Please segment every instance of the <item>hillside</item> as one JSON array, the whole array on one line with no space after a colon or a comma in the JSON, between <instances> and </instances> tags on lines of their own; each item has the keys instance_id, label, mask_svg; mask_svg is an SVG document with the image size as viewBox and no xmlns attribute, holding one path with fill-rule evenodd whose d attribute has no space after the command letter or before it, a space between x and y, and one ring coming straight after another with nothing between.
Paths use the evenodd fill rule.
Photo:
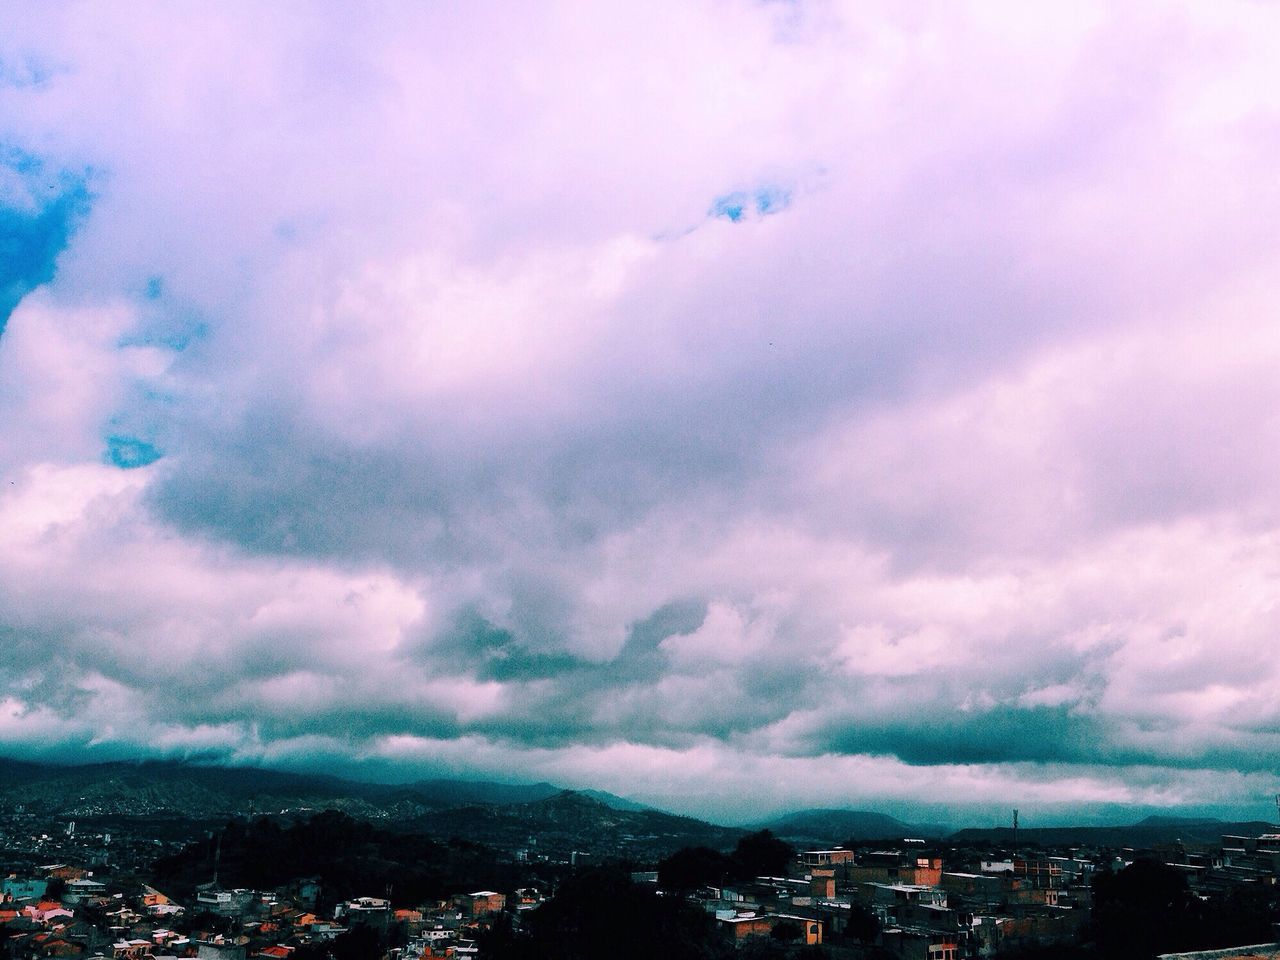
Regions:
<instances>
[{"instance_id":1,"label":"hillside","mask_svg":"<svg viewBox=\"0 0 1280 960\"><path fill-rule=\"evenodd\" d=\"M811 809L788 814L760 825L786 840L801 845L841 843L848 840L902 839L908 837L936 838L946 834L946 829L935 825L912 825L882 813L837 809Z\"/></svg>"},{"instance_id":2,"label":"hillside","mask_svg":"<svg viewBox=\"0 0 1280 960\"><path fill-rule=\"evenodd\" d=\"M75 819L83 825L128 823L132 831L146 834L181 823L207 825L262 815L295 819L323 810L333 810L398 831L420 833L443 840L460 839L510 851L528 848L530 857L567 858L572 852L653 859L689 843L730 848L743 832L653 810L601 791L574 793L547 783L519 784L434 779L399 785L369 784L327 776L288 773L254 768L221 768L171 762L123 762L73 766L42 765L0 759L0 813L22 806L27 813L52 819Z\"/></svg>"},{"instance_id":3,"label":"hillside","mask_svg":"<svg viewBox=\"0 0 1280 960\"><path fill-rule=\"evenodd\" d=\"M531 857L543 855L561 859L574 852L602 857L629 857L647 862L684 846L703 845L719 849L732 847L744 831L648 809L618 809L584 793L564 790L551 797L527 803L472 805L429 812L405 825L441 839L458 838L503 849L525 849Z\"/></svg>"},{"instance_id":4,"label":"hillside","mask_svg":"<svg viewBox=\"0 0 1280 960\"><path fill-rule=\"evenodd\" d=\"M67 766L0 759L0 812L23 805L30 814L87 821L101 817L128 816L134 817L177 816L202 821L254 814L292 813L331 808L365 819L396 822L417 818L432 810L477 803L526 803L553 796L560 790L552 784L508 784L477 781L429 780L400 785L372 784L316 774L298 774L251 767L217 767L166 761L120 762Z\"/></svg>"}]
</instances>

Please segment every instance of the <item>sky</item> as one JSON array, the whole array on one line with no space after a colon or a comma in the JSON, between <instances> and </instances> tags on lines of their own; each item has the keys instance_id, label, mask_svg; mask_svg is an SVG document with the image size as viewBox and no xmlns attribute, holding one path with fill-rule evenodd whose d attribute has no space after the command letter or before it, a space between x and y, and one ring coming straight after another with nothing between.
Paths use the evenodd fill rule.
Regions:
<instances>
[{"instance_id":1,"label":"sky","mask_svg":"<svg viewBox=\"0 0 1280 960\"><path fill-rule=\"evenodd\" d=\"M736 822L805 806L1004 819L1018 806L1024 825L1169 810L1274 818L1280 738L1280 163L1280 5L1239 0L1056 4L717 0L477 3L6 3L0 27L0 753L59 762L161 757L390 779L448 776L595 787L674 810Z\"/></svg>"}]
</instances>

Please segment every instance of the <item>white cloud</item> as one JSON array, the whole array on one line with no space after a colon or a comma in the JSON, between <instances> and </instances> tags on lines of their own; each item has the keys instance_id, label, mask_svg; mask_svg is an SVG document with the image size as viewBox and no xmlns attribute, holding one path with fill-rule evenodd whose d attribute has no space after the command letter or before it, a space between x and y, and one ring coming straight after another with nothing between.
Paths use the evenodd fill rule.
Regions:
<instances>
[{"instance_id":1,"label":"white cloud","mask_svg":"<svg viewBox=\"0 0 1280 960\"><path fill-rule=\"evenodd\" d=\"M38 176L1 163L0 198L27 216L39 207L31 184L81 177L92 200L50 283L25 299L0 337L0 636L20 655L0 672L5 743L173 752L219 750L240 761L337 762L550 776L711 811L755 790L754 808L842 800L822 784L833 770L868 797L916 798L938 787L993 803L1006 791L1091 804L1226 803L1211 777L1268 747L1277 716L1271 636L1278 528L1274 300L1276 11L1249 4L1026 7L708 3L623 8L566 3L527 9L390 7L322 15L293 4L135 13L85 4L19 12L1 44L0 107L0 137L43 164ZM136 470L111 466L111 440L132 446ZM723 197L739 197L748 216L714 216ZM1259 788L1252 774L1234 774L1237 797Z\"/></svg>"}]
</instances>

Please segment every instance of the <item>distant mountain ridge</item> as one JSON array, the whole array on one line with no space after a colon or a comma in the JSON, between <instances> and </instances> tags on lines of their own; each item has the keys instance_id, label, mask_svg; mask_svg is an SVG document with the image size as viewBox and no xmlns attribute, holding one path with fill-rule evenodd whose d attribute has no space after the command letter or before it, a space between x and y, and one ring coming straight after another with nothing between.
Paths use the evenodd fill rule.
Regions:
<instances>
[{"instance_id":1,"label":"distant mountain ridge","mask_svg":"<svg viewBox=\"0 0 1280 960\"><path fill-rule=\"evenodd\" d=\"M404 825L441 838L456 838L506 849L526 848L529 856L545 853L562 856L575 852L601 857L621 856L644 860L670 853L684 846L707 846L718 849L731 848L746 831L645 808L619 809L581 791L561 791L552 796L524 803L454 807L430 812Z\"/></svg>"},{"instance_id":2,"label":"distant mountain ridge","mask_svg":"<svg viewBox=\"0 0 1280 960\"><path fill-rule=\"evenodd\" d=\"M252 767L219 767L162 760L118 761L81 765L44 764L0 758L0 812L20 805L35 813L56 817L180 815L198 820L330 808L368 819L390 821L412 820L436 810L475 804L517 804L534 802L556 796L563 788L545 782L530 784L434 779L404 784L375 784L320 774L302 774ZM593 791L592 796L605 805L634 810L642 806L602 791Z\"/></svg>"},{"instance_id":3,"label":"distant mountain ridge","mask_svg":"<svg viewBox=\"0 0 1280 960\"><path fill-rule=\"evenodd\" d=\"M87 823L96 820L171 821L178 832L184 820L210 824L256 815L300 816L329 808L390 827L519 848L532 839L583 852L651 853L690 844L728 849L747 831L663 812L600 790L566 791L554 784L432 779L400 784L367 783L329 775L296 773L253 767L223 767L167 760L121 761L76 765L37 763L0 757L0 817L22 808L32 814ZM1010 828L967 828L952 833L942 826L908 823L883 813L843 809L812 809L792 812L755 825L752 829L765 828L798 847L826 847L851 841L898 841L909 837L952 842L1010 844L1014 839ZM1276 833L1277 826L1263 821L1224 821L1214 818L1153 815L1128 825L1021 828L1016 835L1019 843L1113 847L1143 847L1180 840L1194 844L1214 844L1225 834Z\"/></svg>"},{"instance_id":4,"label":"distant mountain ridge","mask_svg":"<svg viewBox=\"0 0 1280 960\"><path fill-rule=\"evenodd\" d=\"M761 824L760 827L768 829L781 838L794 842L831 844L852 840L904 839L909 837L936 838L943 836L948 832L946 828L938 825L912 825L882 813L842 809L811 809L790 813Z\"/></svg>"}]
</instances>

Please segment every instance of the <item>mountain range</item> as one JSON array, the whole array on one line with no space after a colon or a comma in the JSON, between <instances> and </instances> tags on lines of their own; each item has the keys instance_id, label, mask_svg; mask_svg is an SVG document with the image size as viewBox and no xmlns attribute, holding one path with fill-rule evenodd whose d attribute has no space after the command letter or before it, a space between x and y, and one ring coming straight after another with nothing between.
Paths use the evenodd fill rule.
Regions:
<instances>
[{"instance_id":1,"label":"mountain range","mask_svg":"<svg viewBox=\"0 0 1280 960\"><path fill-rule=\"evenodd\" d=\"M549 783L518 784L484 781L433 779L404 784L375 784L319 774L300 774L258 768L210 766L169 761L122 761L83 765L40 764L0 758L0 810L18 805L47 816L82 817L119 813L134 815L179 814L202 820L244 815L285 813L313 809L333 809L370 819L399 821L414 819L432 811L473 804L518 804L546 799L561 792L561 788ZM622 809L637 809L639 805L601 791L588 794L602 803Z\"/></svg>"},{"instance_id":2,"label":"mountain range","mask_svg":"<svg viewBox=\"0 0 1280 960\"><path fill-rule=\"evenodd\" d=\"M637 859L663 855L688 844L730 848L745 831L655 810L603 791L568 791L548 783L523 784L437 779L394 785L365 783L330 776L288 773L254 768L223 768L166 761L116 762L75 766L47 765L0 759L0 814L19 812L49 820L75 820L85 826L127 823L136 831L146 831L145 821L171 821L177 818L199 825L213 825L235 818L267 816L295 819L323 810L336 810L356 818L445 839L459 839L506 849L537 848L529 854L634 855Z\"/></svg>"},{"instance_id":3,"label":"mountain range","mask_svg":"<svg viewBox=\"0 0 1280 960\"><path fill-rule=\"evenodd\" d=\"M244 767L222 767L174 761L125 761L80 765L57 765L0 758L0 815L19 811L46 818L94 822L164 820L211 824L258 814L294 818L327 808L396 828L518 849L533 844L588 853L645 856L687 845L730 848L747 830L662 812L600 790L567 791L553 784L434 779L402 784L377 784L329 776ZM943 826L908 823L882 813L841 809L798 810L751 827L768 830L799 847L828 846L856 840L946 839L951 843L1010 843L1015 839L1010 828L970 828L952 832ZM1022 828L1016 838L1023 844L1142 847L1179 840L1191 843L1214 843L1222 834L1271 832L1277 828L1261 821L1229 822L1216 819L1154 816L1126 826L1077 826Z\"/></svg>"},{"instance_id":4,"label":"mountain range","mask_svg":"<svg viewBox=\"0 0 1280 960\"><path fill-rule=\"evenodd\" d=\"M851 840L900 839L908 837L931 839L943 837L949 832L945 826L910 824L881 813L840 809L810 809L791 813L760 824L759 827L771 830L775 835L799 845L829 845Z\"/></svg>"}]
</instances>

